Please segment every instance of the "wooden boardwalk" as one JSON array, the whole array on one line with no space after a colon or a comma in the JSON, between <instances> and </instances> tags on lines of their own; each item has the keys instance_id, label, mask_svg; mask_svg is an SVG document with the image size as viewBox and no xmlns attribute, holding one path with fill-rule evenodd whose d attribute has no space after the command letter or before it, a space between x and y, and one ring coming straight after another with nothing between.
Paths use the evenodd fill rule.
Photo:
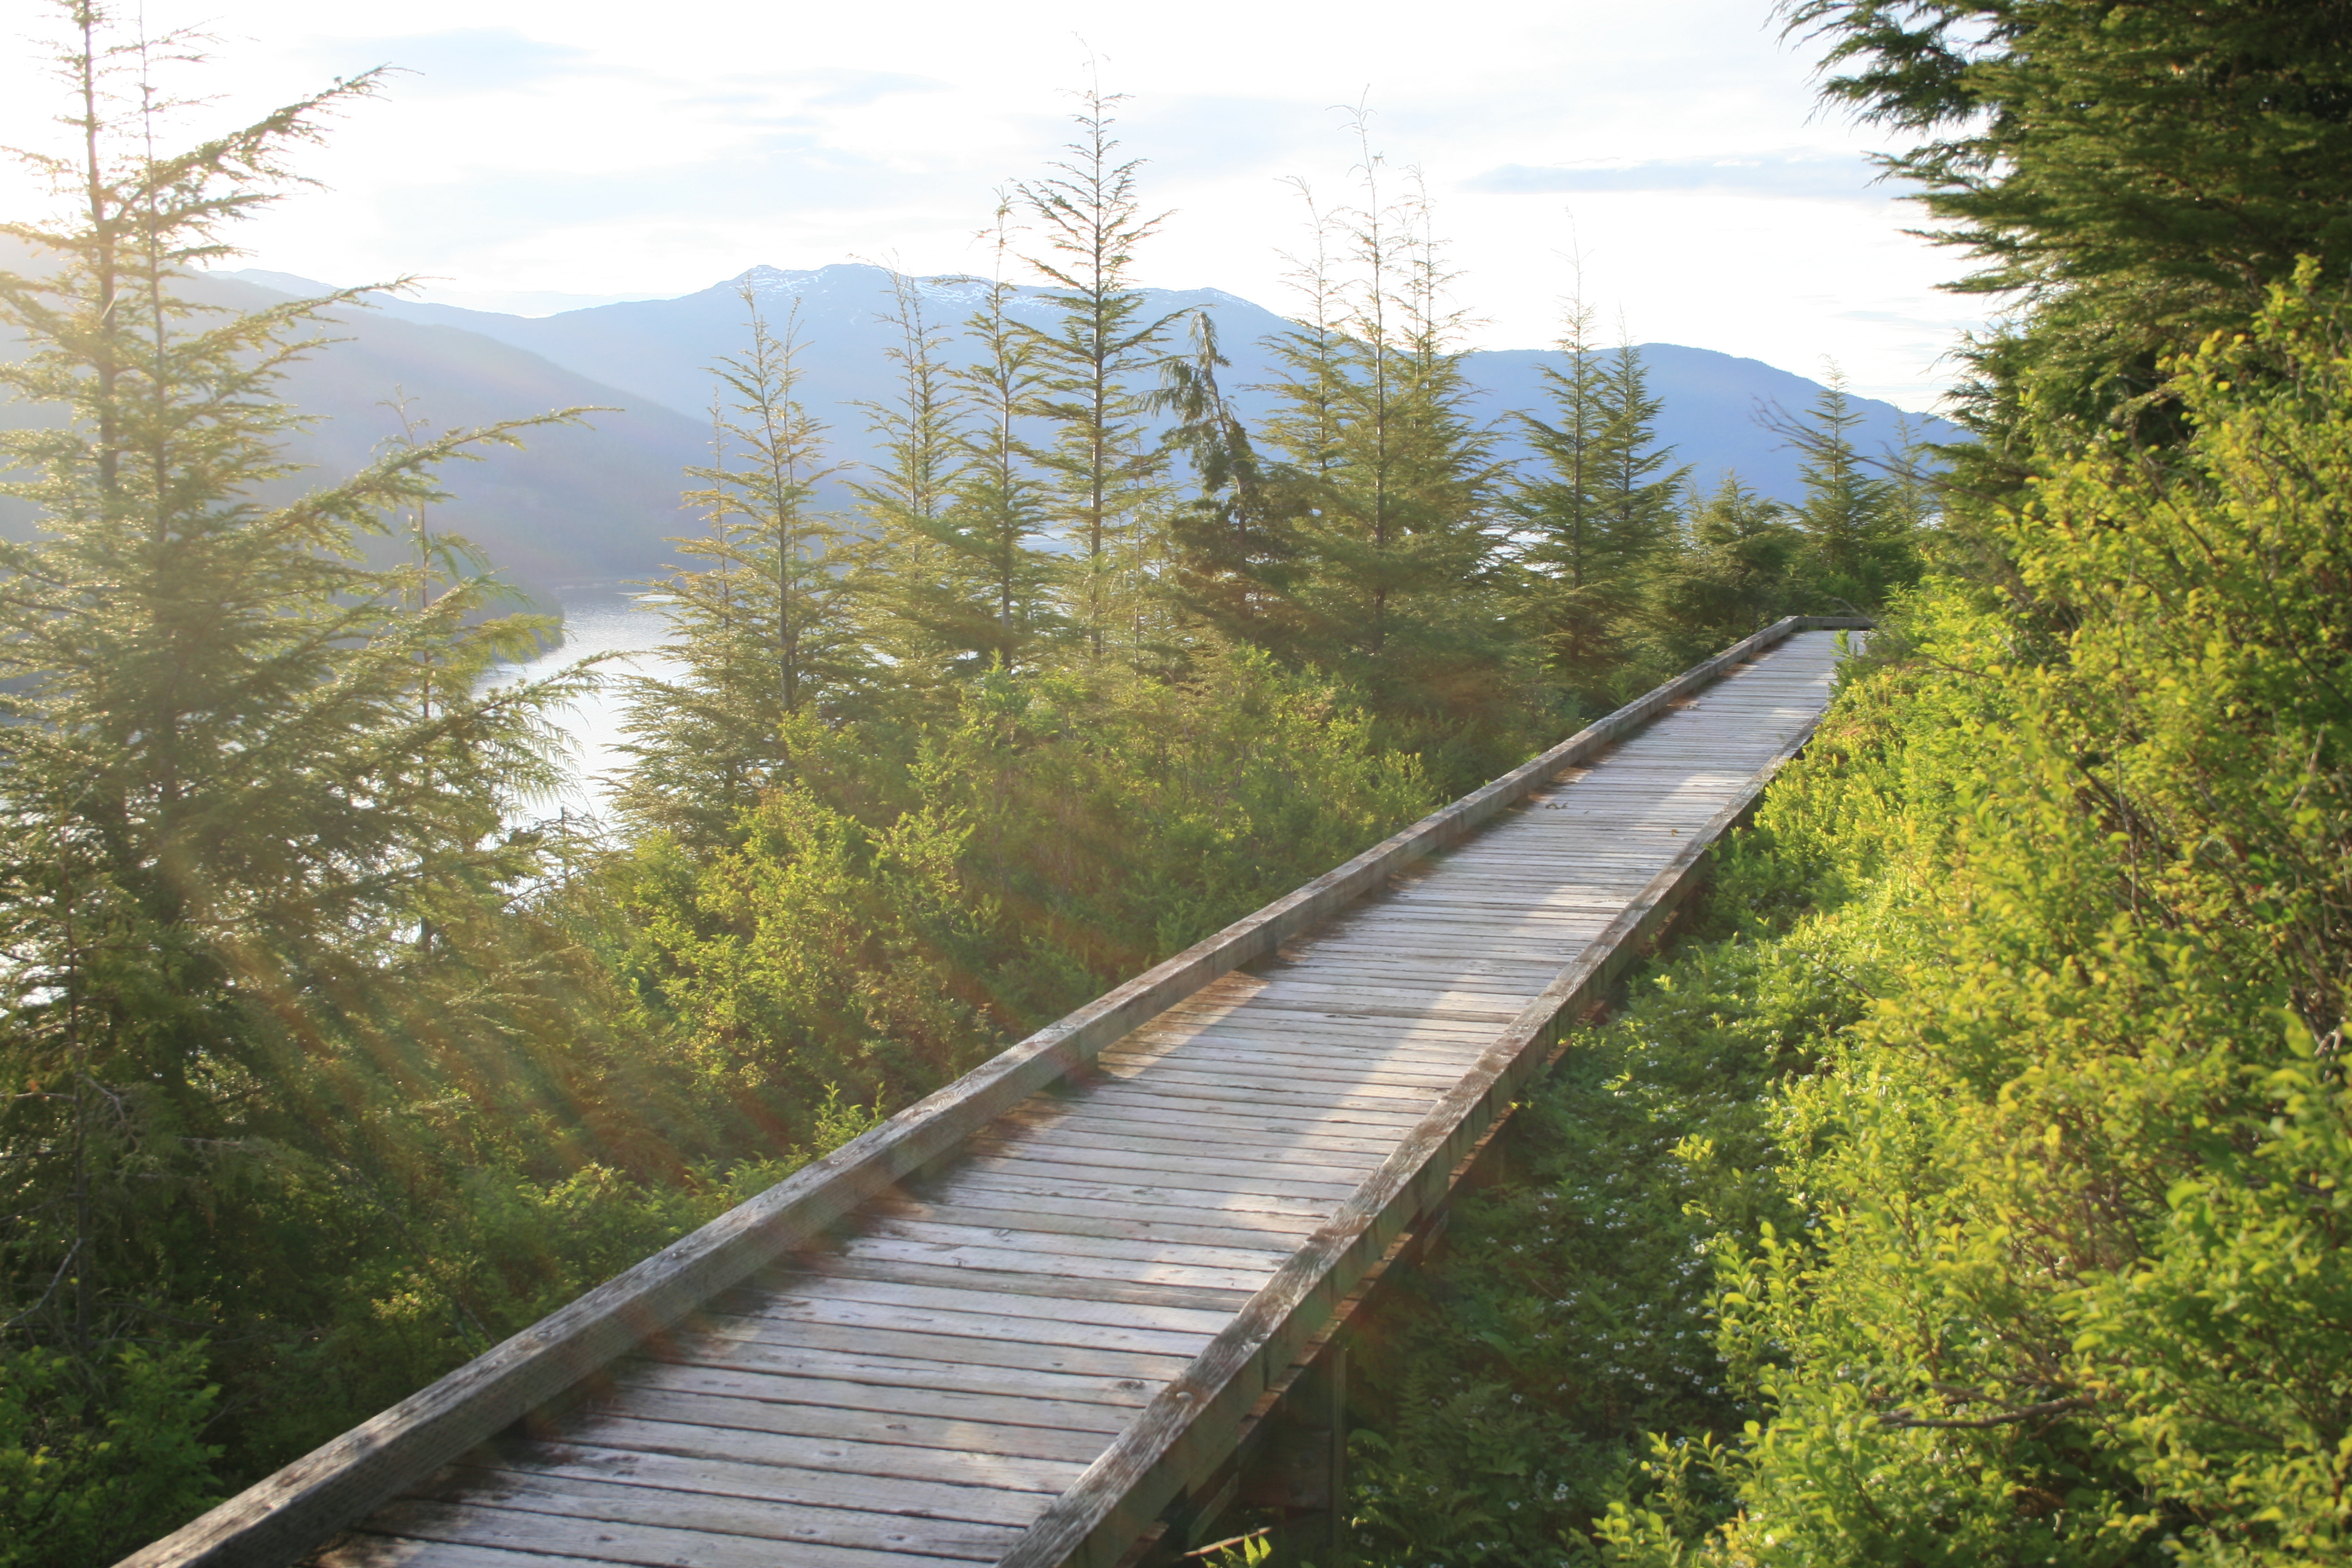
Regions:
<instances>
[{"instance_id":1,"label":"wooden boardwalk","mask_svg":"<svg viewBox=\"0 0 2352 1568\"><path fill-rule=\"evenodd\" d=\"M313 1555L330 1568L557 1568L569 1563L740 1568L943 1568L946 1563L1114 1563L1168 1497L1198 1474L1267 1373L1322 1323L1381 1247L1430 1201L1431 1186L1524 1076L1547 997L1588 996L1599 966L1672 899L1697 856L1809 732L1825 706L1837 652L1832 632L1799 629L1522 799L1454 847L1418 860L1325 922L1181 997L1055 1084L1012 1103L908 1181L885 1186L593 1373L585 1397L413 1482ZM267 1560L167 1553L155 1562Z\"/></svg>"}]
</instances>

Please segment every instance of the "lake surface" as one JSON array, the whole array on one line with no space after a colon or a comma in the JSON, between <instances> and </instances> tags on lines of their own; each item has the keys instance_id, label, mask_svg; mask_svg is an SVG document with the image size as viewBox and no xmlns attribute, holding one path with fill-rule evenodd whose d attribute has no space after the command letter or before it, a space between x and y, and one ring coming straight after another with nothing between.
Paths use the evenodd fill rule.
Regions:
<instances>
[{"instance_id":1,"label":"lake surface","mask_svg":"<svg viewBox=\"0 0 2352 1568\"><path fill-rule=\"evenodd\" d=\"M562 801L548 803L602 815L610 792L606 776L624 767L629 760L620 752L622 708L621 676L632 674L660 676L677 672L679 665L658 652L667 638L667 621L656 606L643 605L629 593L616 585L568 592L562 601L565 638L562 647L514 668L499 680L538 679L551 675L580 659L603 653L615 656L598 667L599 689L553 715L572 743L571 781Z\"/></svg>"}]
</instances>

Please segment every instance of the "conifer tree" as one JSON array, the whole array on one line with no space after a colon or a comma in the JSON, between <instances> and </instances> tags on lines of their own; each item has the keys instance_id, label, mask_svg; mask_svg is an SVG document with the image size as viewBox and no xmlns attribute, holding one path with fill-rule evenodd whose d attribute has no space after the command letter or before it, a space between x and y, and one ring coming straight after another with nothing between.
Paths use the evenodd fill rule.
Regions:
<instances>
[{"instance_id":1,"label":"conifer tree","mask_svg":"<svg viewBox=\"0 0 2352 1568\"><path fill-rule=\"evenodd\" d=\"M1666 667L1684 668L1789 612L1801 593L1796 574L1805 541L1782 505L1757 494L1728 472L1715 491L1694 501L1685 521L1679 547L1662 553L1647 585L1643 617Z\"/></svg>"},{"instance_id":2,"label":"conifer tree","mask_svg":"<svg viewBox=\"0 0 2352 1568\"><path fill-rule=\"evenodd\" d=\"M995 265L963 330L972 358L954 371L968 411L955 500L960 527L984 563L983 598L993 629L990 658L1013 669L1025 665L1037 640L1053 633L1056 621L1051 602L1052 563L1034 546L1049 527L1048 497L1029 459L1021 427L1042 389L1036 335L1011 312L1019 290L1005 274L1012 246L1013 197L1001 193L991 227L979 237L991 246Z\"/></svg>"},{"instance_id":3,"label":"conifer tree","mask_svg":"<svg viewBox=\"0 0 2352 1568\"><path fill-rule=\"evenodd\" d=\"M1053 515L1065 538L1070 574L1066 610L1090 657L1099 659L1115 649L1137 658L1159 633L1152 585L1165 554L1164 532L1153 512L1160 496L1160 452L1146 426L1144 375L1156 370L1170 318L1147 319L1143 294L1130 282L1134 253L1163 221L1142 212L1138 187L1141 159L1118 159L1111 111L1124 100L1097 88L1082 94L1076 139L1044 178L1019 185L1021 202L1044 235L1045 249L1027 262L1047 280L1059 320L1034 339L1040 385L1032 409L1053 425L1053 440L1031 454L1053 483Z\"/></svg>"},{"instance_id":4,"label":"conifer tree","mask_svg":"<svg viewBox=\"0 0 2352 1568\"><path fill-rule=\"evenodd\" d=\"M1778 0L1786 31L1824 43L1822 99L1886 130L1906 151L1883 160L1937 223L1928 233L1981 265L1954 286L1962 292L2003 295L2027 308L1961 350L1973 373L1958 400L1961 421L1985 440L1946 454L1990 479L2015 479L2018 430L2059 410L2089 433L2110 416L2147 426L2149 438L2178 437L2168 400L2145 396L2164 380L2161 356L2247 319L2306 256L2339 277L2352 256L2352 32L2342 0L2165 0L2122 9L2048 0Z\"/></svg>"},{"instance_id":5,"label":"conifer tree","mask_svg":"<svg viewBox=\"0 0 2352 1568\"><path fill-rule=\"evenodd\" d=\"M1304 255L1284 255L1292 268L1286 278L1305 306L1287 329L1265 342L1279 377L1269 388L1276 401L1263 427L1266 445L1286 453L1289 467L1309 480L1324 479L1339 462L1339 435L1346 400L1344 363L1346 304L1343 284L1331 253L1336 218L1323 210L1306 181L1291 182L1307 211L1311 247Z\"/></svg>"},{"instance_id":6,"label":"conifer tree","mask_svg":"<svg viewBox=\"0 0 2352 1568\"><path fill-rule=\"evenodd\" d=\"M76 1357L84 1388L105 1385L109 1347L217 1334L248 1356L274 1332L263 1304L311 1261L286 1212L326 1213L355 1192L397 1222L405 1177L422 1168L399 1114L408 1094L463 1106L486 1079L528 1079L530 979L505 942L530 920L508 903L539 867L534 843L500 825L510 805L552 784L545 710L579 691L581 674L541 685L486 684L495 660L533 651L541 621L499 616L497 584L451 567L453 546L422 524L437 466L516 427L425 434L389 445L365 470L276 506L257 493L295 472L278 448L300 418L278 397L289 364L320 347L316 327L355 291L241 314L184 299L188 273L234 254L226 231L276 198L292 153L377 82L362 75L183 151L158 151L170 112L146 67L199 58L189 37L123 40L102 5L67 0L58 70L71 99L72 152L31 159L64 204L54 221L0 226L37 258L34 274L0 273L0 321L28 345L0 374L12 399L62 411L62 419L0 434L1 491L34 507L36 536L0 545L0 1060L12 1092L0 1101L0 1312L14 1348L26 1337ZM416 555L383 572L362 563L360 542L412 524ZM155 1528L135 1511L93 1529Z\"/></svg>"},{"instance_id":7,"label":"conifer tree","mask_svg":"<svg viewBox=\"0 0 2352 1568\"><path fill-rule=\"evenodd\" d=\"M1649 392L1647 374L1641 353L1622 333L1603 374L1602 393L1608 420L1599 499L1608 552L1623 572L1633 573L1673 540L1677 498L1691 473L1687 465L1668 469L1674 449L1656 445L1656 420L1664 404Z\"/></svg>"},{"instance_id":8,"label":"conifer tree","mask_svg":"<svg viewBox=\"0 0 2352 1568\"><path fill-rule=\"evenodd\" d=\"M1219 348L1213 319L1203 310L1188 316L1189 354L1171 355L1162 365L1163 383L1152 404L1174 422L1164 438L1169 449L1185 454L1196 476L1200 493L1171 512L1171 565L1170 591L1182 612L1230 640L1284 652L1296 638L1285 604L1297 547L1283 507L1286 489L1265 471L1245 423L1228 399L1217 374L1230 365Z\"/></svg>"},{"instance_id":9,"label":"conifer tree","mask_svg":"<svg viewBox=\"0 0 2352 1568\"><path fill-rule=\"evenodd\" d=\"M1807 573L1822 608L1867 611L1880 605L1888 589L1916 579L1918 565L1916 543L1895 508L1901 498L1887 479L1872 476L1852 437L1862 417L1853 408L1845 374L1832 363L1814 405L1789 434L1803 458L1801 472L1807 496L1798 513L1808 538Z\"/></svg>"},{"instance_id":10,"label":"conifer tree","mask_svg":"<svg viewBox=\"0 0 2352 1568\"><path fill-rule=\"evenodd\" d=\"M1492 739L1511 727L1512 658L1500 621L1495 574L1499 555L1490 435L1471 420L1458 342L1460 321L1444 303L1447 278L1417 181L1401 201L1383 189L1384 166L1358 119L1363 204L1335 216L1356 276L1336 288L1327 273L1309 278L1308 289L1343 312L1330 327L1306 329L1278 347L1289 368L1277 392L1287 406L1270 433L1286 458L1298 561L1289 598L1297 618L1300 656L1350 679L1392 727L1398 744L1432 750L1433 768L1453 783L1477 773L1491 758L1435 757L1473 731Z\"/></svg>"},{"instance_id":11,"label":"conifer tree","mask_svg":"<svg viewBox=\"0 0 2352 1568\"><path fill-rule=\"evenodd\" d=\"M899 338L884 351L897 384L891 398L860 403L879 457L846 487L857 498L874 545L859 587L867 601L865 623L893 667L893 687L911 692L987 664L998 639L988 603L988 541L969 535L956 500L966 451L960 422L961 387L943 358L949 336L925 316L924 284L892 267L889 270L890 303L881 318Z\"/></svg>"},{"instance_id":12,"label":"conifer tree","mask_svg":"<svg viewBox=\"0 0 2352 1568\"><path fill-rule=\"evenodd\" d=\"M686 499L706 509L712 521L705 537L677 539L681 553L703 564L681 568L658 586L674 630L672 653L684 668L675 676L630 676L626 725L635 763L614 798L624 816L706 848L727 840L741 813L764 791L793 774L793 725L843 701L859 687L865 659L854 616L855 568L866 551L817 505L817 486L842 470L826 457L823 426L799 402L797 311L788 316L781 337L770 330L755 290L745 289L749 346L714 367L719 398L713 463L689 472L703 484Z\"/></svg>"},{"instance_id":13,"label":"conifer tree","mask_svg":"<svg viewBox=\"0 0 2352 1568\"><path fill-rule=\"evenodd\" d=\"M1581 298L1580 268L1558 347L1561 363L1543 367L1544 384L1553 405L1549 418L1518 415L1549 473L1523 484L1514 502L1524 541L1522 559L1532 574L1535 620L1554 669L1590 703L1607 705L1620 694L1613 678L1640 635L1638 610L1645 575L1675 541L1675 497L1688 469L1664 470L1673 454L1655 446L1655 419L1663 405L1650 394L1640 354L1622 336L1614 353L1603 353L1594 338L1592 309Z\"/></svg>"},{"instance_id":14,"label":"conifer tree","mask_svg":"<svg viewBox=\"0 0 2352 1568\"><path fill-rule=\"evenodd\" d=\"M1523 556L1553 591L1542 617L1556 657L1571 668L1584 665L1594 633L1580 612L1579 600L1597 568L1600 498L1609 422L1602 395L1603 364L1594 329L1595 310L1582 298L1580 260L1575 269L1577 287L1568 301L1555 351L1559 362L1540 366L1539 380L1551 404L1549 418L1523 411L1514 414L1549 473L1521 484L1514 503L1527 543Z\"/></svg>"}]
</instances>

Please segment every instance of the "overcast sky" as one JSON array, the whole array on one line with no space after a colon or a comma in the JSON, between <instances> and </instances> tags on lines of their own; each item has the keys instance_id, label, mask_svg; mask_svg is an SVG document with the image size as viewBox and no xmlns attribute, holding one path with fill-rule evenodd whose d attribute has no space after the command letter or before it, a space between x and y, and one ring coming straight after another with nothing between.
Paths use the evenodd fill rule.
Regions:
<instances>
[{"instance_id":1,"label":"overcast sky","mask_svg":"<svg viewBox=\"0 0 2352 1568\"><path fill-rule=\"evenodd\" d=\"M743 0L616 5L592 0L419 0L373 13L305 0L147 0L149 29L198 24L215 35L213 65L179 81L215 97L188 127L200 130L380 63L406 68L380 100L356 106L300 166L321 183L245 230L252 264L342 283L429 274L428 299L540 313L564 302L690 292L761 262L787 268L889 257L919 273L977 268L993 188L1039 172L1071 132L1066 118L1092 58L1106 89L1129 94L1118 129L1167 226L1139 257L1141 280L1176 288L1216 287L1286 310L1283 253L1306 240L1296 178L1334 204L1349 198L1356 148L1338 104L1369 104L1373 149L1426 180L1479 346L1536 347L1553 336L1571 248L1583 251L1585 292L1634 338L1715 348L1816 376L1832 355L1863 392L1927 409L1952 374L1943 357L1977 307L1936 289L1960 259L1901 233L1913 210L1870 183L1874 135L1814 106L1809 51L1781 42L1766 0L1454 0L1446 5L1215 0L1181 6L1085 6L1047 0L815 6ZM23 3L5 11L20 38L0 65L0 142L47 141L58 97L37 76L40 17ZM38 205L20 177L0 190L12 214Z\"/></svg>"}]
</instances>

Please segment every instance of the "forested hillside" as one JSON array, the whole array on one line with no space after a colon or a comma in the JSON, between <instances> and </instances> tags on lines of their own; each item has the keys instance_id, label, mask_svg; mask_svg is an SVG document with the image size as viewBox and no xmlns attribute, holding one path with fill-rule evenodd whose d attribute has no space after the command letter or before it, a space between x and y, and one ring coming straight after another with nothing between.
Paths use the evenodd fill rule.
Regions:
<instances>
[{"instance_id":1,"label":"forested hillside","mask_svg":"<svg viewBox=\"0 0 2352 1568\"><path fill-rule=\"evenodd\" d=\"M48 220L1 226L44 264L0 278L0 319L31 347L0 379L30 418L0 438L37 533L0 548L0 1563L101 1564L410 1391L1077 1004L1781 613L1867 609L1885 619L1818 743L1723 859L1697 922L1528 1110L1517 1180L1468 1208L1451 1258L1398 1310L1357 1440L1356 1551L1365 1563L2305 1563L2345 1556L2352 1450L2352 1283L2341 1250L2352 1123L2340 1053L2352 838L2347 739L2347 31L2342 5L1791 3L1785 20L1829 58L1828 93L1920 142L1900 163L2013 322L1968 349L1967 445L1873 468L1836 387L1794 416L1800 504L1691 477L1665 443L1652 368L1573 302L1533 403L1506 421L1473 397L1438 214L1376 157L1280 247L1315 258L1247 403L1212 313L1158 310L1134 277L1160 218L1109 97L1087 97L1064 154L999 195L994 271L955 299L897 279L852 472L808 403L802 322L754 289L706 381L709 447L686 477L664 602L677 674L627 682L634 751L606 823L555 811L552 713L595 669L523 685L498 673L547 632L449 523L446 476L477 452L584 438L572 416L406 432L331 475L288 475L289 378L350 298L209 306L194 287L343 104L390 85L363 76L179 152L142 72L195 42L134 39L90 0L58 0L64 152Z\"/></svg>"}]
</instances>

